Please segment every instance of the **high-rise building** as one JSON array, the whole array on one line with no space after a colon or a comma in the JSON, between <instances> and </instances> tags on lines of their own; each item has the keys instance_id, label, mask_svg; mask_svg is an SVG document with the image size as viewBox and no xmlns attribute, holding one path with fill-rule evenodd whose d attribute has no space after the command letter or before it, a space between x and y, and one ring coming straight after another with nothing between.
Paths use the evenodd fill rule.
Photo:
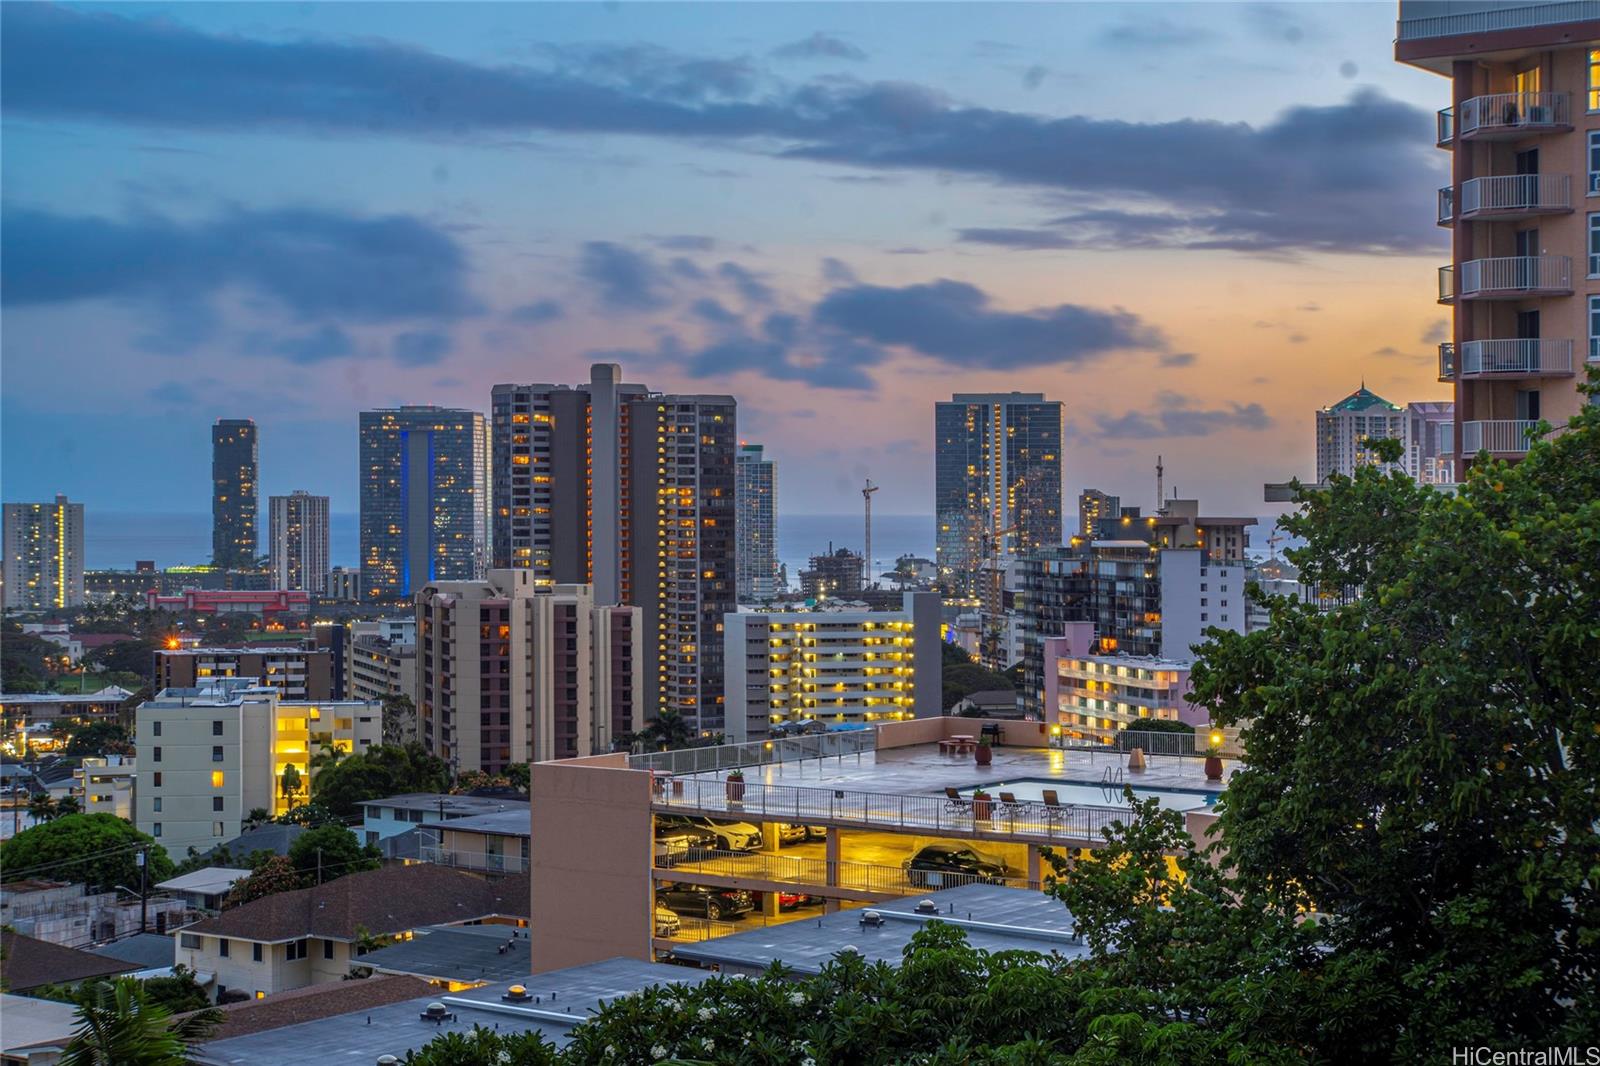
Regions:
<instances>
[{"instance_id":1,"label":"high-rise building","mask_svg":"<svg viewBox=\"0 0 1600 1066\"><path fill-rule=\"evenodd\" d=\"M251 419L218 419L212 427L213 535L212 563L220 568L255 568L258 558L259 455L257 427Z\"/></svg>"},{"instance_id":2,"label":"high-rise building","mask_svg":"<svg viewBox=\"0 0 1600 1066\"><path fill-rule=\"evenodd\" d=\"M775 496L776 484L775 463L764 456L763 445L741 444L737 455L736 470L737 598L740 603L763 603L772 600L778 592L778 564L775 542Z\"/></svg>"},{"instance_id":3,"label":"high-rise building","mask_svg":"<svg viewBox=\"0 0 1600 1066\"><path fill-rule=\"evenodd\" d=\"M595 603L638 605L653 669L646 672L644 705L649 718L667 709L683 714L703 733L722 729L722 617L736 607L735 544L736 404L731 396L659 395L640 385L623 383L618 365L596 363L585 386L499 385L493 390L495 557L509 569L529 572L535 583L592 584Z\"/></svg>"},{"instance_id":4,"label":"high-rise building","mask_svg":"<svg viewBox=\"0 0 1600 1066\"><path fill-rule=\"evenodd\" d=\"M1370 446L1372 441L1386 439L1404 442L1408 422L1403 409L1371 392L1363 384L1358 390L1338 402L1316 412L1317 480L1322 483L1335 473L1352 478L1359 467L1377 463L1377 456ZM1403 469L1403 463L1396 463L1395 469Z\"/></svg>"},{"instance_id":5,"label":"high-rise building","mask_svg":"<svg viewBox=\"0 0 1600 1066\"><path fill-rule=\"evenodd\" d=\"M844 724L940 715L942 703L941 599L936 592L906 592L898 610L861 609L731 613L727 617L727 737L734 743L765 739L772 725L784 721Z\"/></svg>"},{"instance_id":6,"label":"high-rise building","mask_svg":"<svg viewBox=\"0 0 1600 1066\"><path fill-rule=\"evenodd\" d=\"M1438 222L1452 232L1452 261L1440 270L1440 302L1451 307L1452 339L1440 346L1440 379L1454 385L1455 455L1466 462L1481 450L1497 457L1516 458L1527 452L1529 430L1541 419L1559 428L1580 408L1584 362L1600 363L1600 287L1594 280L1600 258L1600 211L1593 200L1600 183L1600 25L1588 4L1438 4L1401 0L1395 50L1398 61L1450 78L1449 106L1439 112L1437 145L1451 152L1451 184L1439 190Z\"/></svg>"},{"instance_id":7,"label":"high-rise building","mask_svg":"<svg viewBox=\"0 0 1600 1066\"><path fill-rule=\"evenodd\" d=\"M416 596L416 724L426 747L461 771L499 772L509 765L609 752L616 737L644 726L645 651L638 607L597 605L590 585L539 584L527 570L493 570L484 581L436 582L422 588Z\"/></svg>"},{"instance_id":8,"label":"high-rise building","mask_svg":"<svg viewBox=\"0 0 1600 1066\"><path fill-rule=\"evenodd\" d=\"M84 506L58 494L53 503L7 503L3 509L3 603L6 610L43 610L81 606L85 601L84 572Z\"/></svg>"},{"instance_id":9,"label":"high-rise building","mask_svg":"<svg viewBox=\"0 0 1600 1066\"><path fill-rule=\"evenodd\" d=\"M802 596L807 600L820 602L830 599L856 599L863 593L863 556L843 547L834 549L830 541L827 552L810 557L810 567L799 574L799 583Z\"/></svg>"},{"instance_id":10,"label":"high-rise building","mask_svg":"<svg viewBox=\"0 0 1600 1066\"><path fill-rule=\"evenodd\" d=\"M1452 484L1456 482L1456 450L1454 446L1455 404L1449 401L1410 402L1406 408L1407 431L1405 461L1412 478L1422 484Z\"/></svg>"},{"instance_id":11,"label":"high-rise building","mask_svg":"<svg viewBox=\"0 0 1600 1066\"><path fill-rule=\"evenodd\" d=\"M299 643L252 645L228 647L201 647L161 648L154 652L155 690L192 688L225 678L251 678L256 685L273 688L286 700L330 700L336 698L334 675L342 666L328 651L314 646L314 641L308 640Z\"/></svg>"},{"instance_id":12,"label":"high-rise building","mask_svg":"<svg viewBox=\"0 0 1600 1066\"><path fill-rule=\"evenodd\" d=\"M476 412L430 406L406 406L396 409L367 411L360 414L360 543L362 582L365 598L386 603L407 598L422 585L441 580L472 580L482 576L489 554L489 494L487 430L484 416Z\"/></svg>"},{"instance_id":13,"label":"high-rise building","mask_svg":"<svg viewBox=\"0 0 1600 1066\"><path fill-rule=\"evenodd\" d=\"M1062 544L1062 403L1045 400L1042 394L1003 393L995 394L956 394L951 401L935 404L935 475L936 555L942 583L948 594L970 599L985 595L991 549L1003 557Z\"/></svg>"},{"instance_id":14,"label":"high-rise building","mask_svg":"<svg viewBox=\"0 0 1600 1066\"><path fill-rule=\"evenodd\" d=\"M1097 523L1106 519L1114 520L1121 516L1120 496L1107 494L1097 489L1090 488L1082 491L1078 498L1079 520L1079 536L1086 539L1093 539L1101 535Z\"/></svg>"},{"instance_id":15,"label":"high-rise building","mask_svg":"<svg viewBox=\"0 0 1600 1066\"><path fill-rule=\"evenodd\" d=\"M269 556L274 588L307 591L319 596L326 594L329 570L329 497L314 496L303 490L295 490L290 496L269 496Z\"/></svg>"}]
</instances>

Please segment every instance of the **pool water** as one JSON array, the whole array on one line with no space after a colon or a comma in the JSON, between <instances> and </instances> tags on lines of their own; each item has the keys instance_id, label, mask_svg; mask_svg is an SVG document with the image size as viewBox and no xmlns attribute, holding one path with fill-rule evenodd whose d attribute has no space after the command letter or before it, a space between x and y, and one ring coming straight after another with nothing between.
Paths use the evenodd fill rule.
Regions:
<instances>
[{"instance_id":1,"label":"pool water","mask_svg":"<svg viewBox=\"0 0 1600 1066\"><path fill-rule=\"evenodd\" d=\"M1001 791L1011 793L1019 802L1041 802L1044 789L1054 789L1060 802L1069 805L1123 807L1126 803L1121 784L1107 789L1097 783L1075 782L1045 777L1045 779L1019 779L983 785L983 790L996 799ZM1166 810L1187 811L1202 809L1215 803L1219 793L1213 792L1134 787L1133 792L1141 801L1155 797ZM969 795L976 789L966 789L962 794Z\"/></svg>"}]
</instances>

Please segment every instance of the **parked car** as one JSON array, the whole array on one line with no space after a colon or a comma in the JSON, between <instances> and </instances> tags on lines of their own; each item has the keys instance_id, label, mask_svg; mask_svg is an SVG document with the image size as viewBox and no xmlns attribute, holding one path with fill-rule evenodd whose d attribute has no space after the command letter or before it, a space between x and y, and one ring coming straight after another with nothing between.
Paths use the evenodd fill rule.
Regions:
<instances>
[{"instance_id":1,"label":"parked car","mask_svg":"<svg viewBox=\"0 0 1600 1066\"><path fill-rule=\"evenodd\" d=\"M823 897L799 892L778 892L779 911L792 911L805 906L818 905L823 903ZM756 903L760 903L760 893Z\"/></svg>"},{"instance_id":2,"label":"parked car","mask_svg":"<svg viewBox=\"0 0 1600 1066\"><path fill-rule=\"evenodd\" d=\"M957 844L929 844L920 849L904 864L909 882L916 887L934 887L983 881L990 883L1002 883L1005 878L1015 876L1015 872L1002 861L986 856L967 845Z\"/></svg>"},{"instance_id":3,"label":"parked car","mask_svg":"<svg viewBox=\"0 0 1600 1066\"><path fill-rule=\"evenodd\" d=\"M776 823L780 844L786 844L803 842L810 838L807 826L795 823Z\"/></svg>"},{"instance_id":4,"label":"parked car","mask_svg":"<svg viewBox=\"0 0 1600 1066\"><path fill-rule=\"evenodd\" d=\"M713 849L718 846L717 836L709 830L674 820L658 819L655 830L655 858L657 866L670 866L685 859L693 859L695 852Z\"/></svg>"},{"instance_id":5,"label":"parked car","mask_svg":"<svg viewBox=\"0 0 1600 1066\"><path fill-rule=\"evenodd\" d=\"M664 824L682 826L709 831L715 838L717 848L729 851L755 851L761 849L762 835L759 827L750 823L733 821L721 821L701 816L673 816L668 818L658 819L658 826Z\"/></svg>"},{"instance_id":6,"label":"parked car","mask_svg":"<svg viewBox=\"0 0 1600 1066\"><path fill-rule=\"evenodd\" d=\"M666 883L656 889L656 902L678 915L700 917L716 920L738 917L755 909L755 902L751 893L741 890L694 884Z\"/></svg>"},{"instance_id":7,"label":"parked car","mask_svg":"<svg viewBox=\"0 0 1600 1066\"><path fill-rule=\"evenodd\" d=\"M771 736L780 737L820 734L826 731L822 723L814 719L794 719L779 722L772 725L769 731Z\"/></svg>"},{"instance_id":8,"label":"parked car","mask_svg":"<svg viewBox=\"0 0 1600 1066\"><path fill-rule=\"evenodd\" d=\"M658 900L654 910L654 936L659 937L669 937L677 935L681 929L681 921L675 913Z\"/></svg>"}]
</instances>

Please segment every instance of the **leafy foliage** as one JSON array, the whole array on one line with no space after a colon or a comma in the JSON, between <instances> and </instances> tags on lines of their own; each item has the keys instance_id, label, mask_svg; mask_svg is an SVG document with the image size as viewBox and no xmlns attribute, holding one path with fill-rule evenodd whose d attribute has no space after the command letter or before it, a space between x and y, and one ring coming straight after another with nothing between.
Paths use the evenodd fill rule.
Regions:
<instances>
[{"instance_id":1,"label":"leafy foliage","mask_svg":"<svg viewBox=\"0 0 1600 1066\"><path fill-rule=\"evenodd\" d=\"M133 747L127 731L121 724L105 721L95 721L74 730L64 750L66 756L100 756L108 754L133 754Z\"/></svg>"},{"instance_id":2,"label":"leafy foliage","mask_svg":"<svg viewBox=\"0 0 1600 1066\"><path fill-rule=\"evenodd\" d=\"M196 979L193 971L179 965L174 967L171 976L148 978L141 981L146 999L152 1005L161 1007L174 1015L203 1010L210 1006L209 998ZM75 986L64 986L48 984L30 990L29 996L77 1004L99 1002L99 986L113 983L113 979L97 978Z\"/></svg>"},{"instance_id":3,"label":"leafy foliage","mask_svg":"<svg viewBox=\"0 0 1600 1066\"><path fill-rule=\"evenodd\" d=\"M962 649L954 644L942 643L941 648L942 676L942 708L947 711L973 692L1009 690L1016 687L1012 675L1005 672L991 670L975 661Z\"/></svg>"},{"instance_id":4,"label":"leafy foliage","mask_svg":"<svg viewBox=\"0 0 1600 1066\"><path fill-rule=\"evenodd\" d=\"M154 681L154 654L159 645L155 637L145 636L125 641L119 641L96 648L85 655L84 663L89 667L105 671L127 673L137 675L144 685L152 685Z\"/></svg>"},{"instance_id":5,"label":"leafy foliage","mask_svg":"<svg viewBox=\"0 0 1600 1066\"><path fill-rule=\"evenodd\" d=\"M146 986L133 978L122 978L113 983L99 983L92 987L77 1009L78 1027L60 1062L65 1066L181 1066L188 1061L188 1049L205 1038L222 1021L220 1012L210 1008L176 1021L169 1010L153 1001Z\"/></svg>"},{"instance_id":6,"label":"leafy foliage","mask_svg":"<svg viewBox=\"0 0 1600 1066\"><path fill-rule=\"evenodd\" d=\"M563 1060L553 1045L536 1032L522 1033L500 1032L475 1026L471 1033L445 1033L420 1049L408 1052L402 1062L407 1066L553 1066Z\"/></svg>"},{"instance_id":7,"label":"leafy foliage","mask_svg":"<svg viewBox=\"0 0 1600 1066\"><path fill-rule=\"evenodd\" d=\"M410 743L403 746L382 745L348 756L317 775L316 802L338 818L349 818L359 814L359 805L366 800L410 792L444 792L450 784L449 768L443 761L427 752L420 744Z\"/></svg>"},{"instance_id":8,"label":"leafy foliage","mask_svg":"<svg viewBox=\"0 0 1600 1066\"><path fill-rule=\"evenodd\" d=\"M381 854L375 845L362 845L353 832L339 825L323 825L309 830L296 838L289 848L287 860L303 884L310 885L328 881L349 873L376 868L381 864Z\"/></svg>"},{"instance_id":9,"label":"leafy foliage","mask_svg":"<svg viewBox=\"0 0 1600 1066\"><path fill-rule=\"evenodd\" d=\"M252 866L250 875L234 883L223 903L223 910L244 904L270 895L305 887L306 881L289 857L270 854L264 860Z\"/></svg>"},{"instance_id":10,"label":"leafy foliage","mask_svg":"<svg viewBox=\"0 0 1600 1066\"><path fill-rule=\"evenodd\" d=\"M60 656L60 648L31 633L25 633L19 623L6 619L0 627L0 690L10 693L33 693L46 691L50 670L46 660Z\"/></svg>"},{"instance_id":11,"label":"leafy foliage","mask_svg":"<svg viewBox=\"0 0 1600 1066\"><path fill-rule=\"evenodd\" d=\"M148 882L154 883L172 876L173 864L165 849L126 821L108 813L66 815L25 830L0 845L0 865L7 879L38 876L108 888L119 884L138 888L140 874L135 856L143 844L148 850Z\"/></svg>"}]
</instances>

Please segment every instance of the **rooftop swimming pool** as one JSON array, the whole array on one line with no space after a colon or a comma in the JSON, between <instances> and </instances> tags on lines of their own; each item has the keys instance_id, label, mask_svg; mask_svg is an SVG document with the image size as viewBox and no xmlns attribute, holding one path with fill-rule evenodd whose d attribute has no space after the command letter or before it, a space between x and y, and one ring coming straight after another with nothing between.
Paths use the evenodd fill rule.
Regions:
<instances>
[{"instance_id":1,"label":"rooftop swimming pool","mask_svg":"<svg viewBox=\"0 0 1600 1066\"><path fill-rule=\"evenodd\" d=\"M1122 784L1107 787L1095 782L1067 781L1054 778L1020 778L982 785L983 790L996 799L1002 791L1012 794L1020 802L1042 802L1044 789L1053 789L1061 803L1067 805L1122 807L1126 805ZM1221 791L1210 791L1146 788L1129 781L1136 797L1142 800L1157 798L1163 808L1179 811L1199 810L1214 804ZM961 789L963 795L970 795L976 788Z\"/></svg>"}]
</instances>

